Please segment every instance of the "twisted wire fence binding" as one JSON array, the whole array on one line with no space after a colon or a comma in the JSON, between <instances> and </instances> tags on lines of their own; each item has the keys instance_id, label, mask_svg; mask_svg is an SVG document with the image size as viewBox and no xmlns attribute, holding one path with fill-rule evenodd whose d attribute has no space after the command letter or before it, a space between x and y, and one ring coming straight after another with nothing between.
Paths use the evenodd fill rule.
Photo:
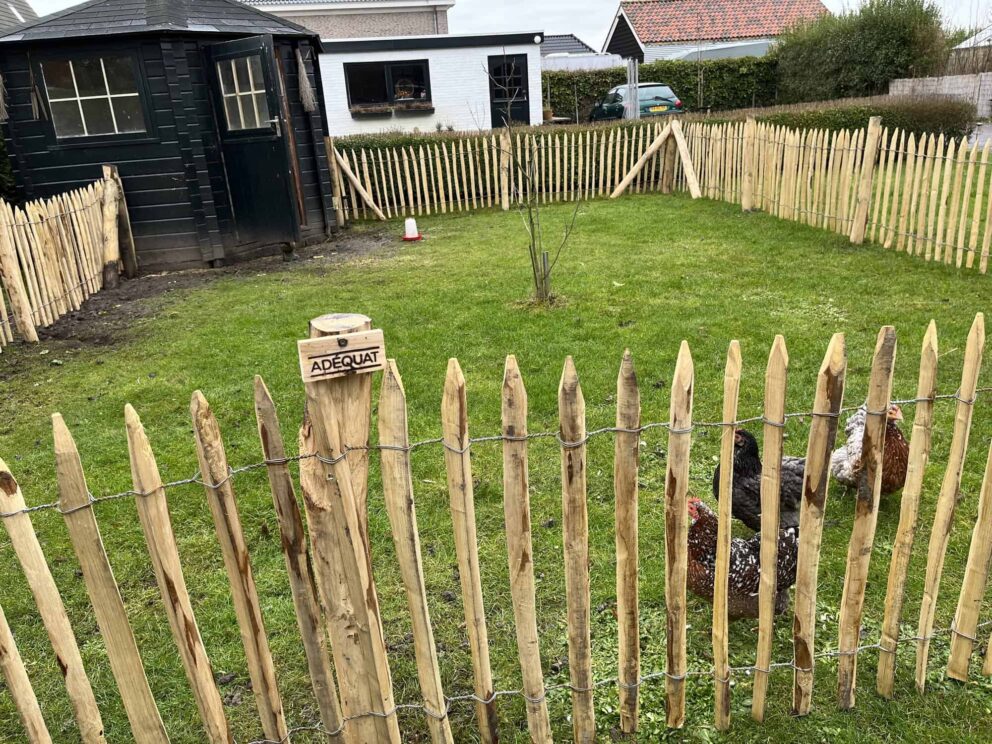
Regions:
<instances>
[{"instance_id":1,"label":"twisted wire fence binding","mask_svg":"<svg viewBox=\"0 0 992 744\"><path fill-rule=\"evenodd\" d=\"M337 736L342 733L349 722L369 717L386 718L403 711L414 711L437 720L442 720L448 717L454 705L459 703L488 704L501 697L519 697L530 703L539 703L547 699L551 694L566 691L578 693L594 692L603 688L614 686L625 689L638 689L647 684L661 679L684 680L691 678L713 677L715 682L727 683L738 673L749 677L756 672L768 674L783 669L812 672L813 667L800 667L794 660L772 663L765 669L752 665L730 667L726 678L718 679L713 669L694 669L680 675L672 674L666 671L656 671L641 675L635 683L626 683L617 678L607 678L596 681L589 687L580 687L567 682L545 685L543 694L536 697L528 696L523 689L496 690L486 699L472 693L445 696L445 710L441 712L432 710L423 703L404 703L395 705L386 712L370 711L343 717L340 725L335 730L327 730L318 721L291 728L284 738L279 740L265 739L252 740L247 744L286 744L296 734L309 733ZM813 661L855 655L874 650L887 653L895 653L894 649L887 649L879 643L861 645L851 651L832 649L813 654ZM902 644L936 640L952 634L963 635L952 626L933 630L929 636L905 636L895 640L895 644ZM976 625L976 631L992 625L992 619ZM963 636L975 641L971 636Z\"/></svg>"},{"instance_id":2,"label":"twisted wire fence binding","mask_svg":"<svg viewBox=\"0 0 992 744\"><path fill-rule=\"evenodd\" d=\"M791 420L821 417L837 418L844 414L858 410L862 406L846 406L835 412L802 411L785 413L783 421L772 421L760 415L728 421L694 421L688 428L674 429L668 421L647 423L635 428L608 426L589 431L580 441L564 441L558 431L540 431L518 436L500 434L469 438L467 446L456 446L439 437L416 441L407 445L373 444L358 446L345 446L341 454L333 458L327 458L317 453L302 454L276 459L263 460L234 468L229 466L228 475L216 483L204 480L199 470L189 477L164 483L159 488L148 491L127 490L98 497L89 492L86 503L67 509L62 509L59 501L48 502L8 512L0 512L0 520L37 512L55 511L65 515L102 503L132 497L147 497L159 492L194 484L218 490L239 474L275 465L284 465L308 459L316 459L326 465L334 465L346 458L349 453L357 451L397 451L412 452L422 448L437 445L458 454L464 454L475 444L498 442L526 441L549 438L555 439L563 448L570 449L584 445L593 438L608 434L638 434L657 429L667 430L672 434L689 434L697 428L715 428L736 427L756 423L782 428ZM908 406L926 402L953 400L973 406L979 395L992 392L992 386L976 389L975 398L963 399L958 392L923 398L895 399L889 402L895 405ZM881 415L881 412L868 412L872 415Z\"/></svg>"}]
</instances>

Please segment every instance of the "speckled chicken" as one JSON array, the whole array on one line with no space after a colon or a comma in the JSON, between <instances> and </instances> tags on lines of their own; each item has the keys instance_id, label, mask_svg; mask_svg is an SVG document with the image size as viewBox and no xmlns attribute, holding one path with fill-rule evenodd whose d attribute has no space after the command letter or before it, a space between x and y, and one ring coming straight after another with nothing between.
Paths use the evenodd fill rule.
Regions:
<instances>
[{"instance_id":1,"label":"speckled chicken","mask_svg":"<svg viewBox=\"0 0 992 744\"><path fill-rule=\"evenodd\" d=\"M867 414L867 407L863 404L847 421L845 425L846 442L832 454L830 469L836 481L851 488L856 488L866 465L862 459L862 445ZM897 424L904 419L899 405L892 404L888 410L883 457L881 494L885 496L901 489L905 482L908 467L909 445Z\"/></svg>"},{"instance_id":2,"label":"speckled chicken","mask_svg":"<svg viewBox=\"0 0 992 744\"><path fill-rule=\"evenodd\" d=\"M756 532L761 529L761 502L760 489L762 468L757 441L751 433L743 429L737 429L735 437L732 515ZM783 456L781 467L780 494L780 528L798 527L805 465L805 458ZM713 496L719 498L720 465L713 474Z\"/></svg>"},{"instance_id":3,"label":"speckled chicken","mask_svg":"<svg viewBox=\"0 0 992 744\"><path fill-rule=\"evenodd\" d=\"M717 515L697 498L690 498L688 504L691 523L688 533L688 564L687 581L689 590L709 602L713 599L718 522ZM731 542L728 588L728 619L759 617L760 556L761 534L757 533L747 539L733 538ZM789 603L789 589L795 582L799 540L798 528L791 527L780 530L778 544L775 615L785 612Z\"/></svg>"}]
</instances>

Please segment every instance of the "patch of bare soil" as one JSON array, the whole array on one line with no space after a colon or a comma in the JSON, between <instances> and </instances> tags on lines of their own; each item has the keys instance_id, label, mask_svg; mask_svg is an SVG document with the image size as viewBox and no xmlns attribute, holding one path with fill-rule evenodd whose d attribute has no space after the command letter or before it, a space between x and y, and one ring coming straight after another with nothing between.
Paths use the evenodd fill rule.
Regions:
<instances>
[{"instance_id":1,"label":"patch of bare soil","mask_svg":"<svg viewBox=\"0 0 992 744\"><path fill-rule=\"evenodd\" d=\"M217 269L197 269L144 276L131 280L122 280L118 288L100 291L87 300L78 311L68 313L51 326L39 331L40 341L61 341L62 348L79 348L87 346L109 346L115 344L133 325L135 320L155 312L158 304L148 301L171 293L202 287L224 277L290 270L307 270L312 266L323 271L326 265L350 260L396 244L396 235L383 231L364 230L359 233L342 231L331 241L298 249L294 262L286 262L281 255L260 258Z\"/></svg>"}]
</instances>

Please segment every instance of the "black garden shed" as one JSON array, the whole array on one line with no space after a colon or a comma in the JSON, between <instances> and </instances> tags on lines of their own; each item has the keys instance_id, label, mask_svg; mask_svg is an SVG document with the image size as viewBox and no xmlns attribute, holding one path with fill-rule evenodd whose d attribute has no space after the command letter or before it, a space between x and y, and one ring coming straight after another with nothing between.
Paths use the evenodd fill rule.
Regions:
<instances>
[{"instance_id":1,"label":"black garden shed","mask_svg":"<svg viewBox=\"0 0 992 744\"><path fill-rule=\"evenodd\" d=\"M4 134L20 199L47 197L99 178L104 162L118 166L129 208L140 270L144 271L210 266L328 237L334 223L318 62L320 39L304 28L233 0L94 0L19 26L0 37L0 63L8 114Z\"/></svg>"}]
</instances>

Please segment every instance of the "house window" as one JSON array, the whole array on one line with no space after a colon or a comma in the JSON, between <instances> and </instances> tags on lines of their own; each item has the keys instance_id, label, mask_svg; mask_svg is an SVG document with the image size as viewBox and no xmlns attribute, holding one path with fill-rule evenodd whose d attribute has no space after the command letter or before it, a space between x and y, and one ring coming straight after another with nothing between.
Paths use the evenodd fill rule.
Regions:
<instances>
[{"instance_id":1,"label":"house window","mask_svg":"<svg viewBox=\"0 0 992 744\"><path fill-rule=\"evenodd\" d=\"M419 61L351 63L345 65L345 74L350 105L356 107L381 105L429 103L431 99L428 60Z\"/></svg>"},{"instance_id":2,"label":"house window","mask_svg":"<svg viewBox=\"0 0 992 744\"><path fill-rule=\"evenodd\" d=\"M524 68L514 60L507 58L491 66L491 74L494 101L503 102L519 102L527 100Z\"/></svg>"},{"instance_id":3,"label":"house window","mask_svg":"<svg viewBox=\"0 0 992 744\"><path fill-rule=\"evenodd\" d=\"M256 54L219 61L217 67L228 130L234 131L266 128L270 126L271 118L269 111L264 77L260 56Z\"/></svg>"},{"instance_id":4,"label":"house window","mask_svg":"<svg viewBox=\"0 0 992 744\"><path fill-rule=\"evenodd\" d=\"M147 131L138 89L136 70L133 59L129 57L95 57L83 59L47 61L43 63L43 73L56 134L60 138L138 133Z\"/></svg>"}]
</instances>

